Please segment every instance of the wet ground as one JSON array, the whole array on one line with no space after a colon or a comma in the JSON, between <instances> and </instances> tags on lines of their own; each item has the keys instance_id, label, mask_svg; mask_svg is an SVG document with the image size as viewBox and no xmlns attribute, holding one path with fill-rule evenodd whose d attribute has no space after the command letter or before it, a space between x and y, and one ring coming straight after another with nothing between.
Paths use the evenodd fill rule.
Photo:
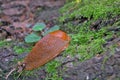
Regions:
<instances>
[{"instance_id":1,"label":"wet ground","mask_svg":"<svg viewBox=\"0 0 120 80\"><path fill-rule=\"evenodd\" d=\"M108 50L102 54L98 55L97 55L91 59L84 62L80 62L75 58L71 58L68 56L67 58L59 56L55 59L64 58L64 62L63 63L58 69L59 70L63 70L65 66L67 68L62 74L64 80L120 80L120 37L116 37L108 41L107 42L104 46L108 48ZM24 53L19 55L14 53L13 46L21 46L25 48L26 48L30 45L26 44L23 43L25 42L19 42L19 40L18 40L14 42L10 42L10 45L8 46L4 46L0 47L0 80L5 80L5 75L11 70L14 65L12 65L17 63L17 60L15 63L15 59L20 59L24 58L27 54L27 52ZM62 3L58 5L60 5L60 6L56 7L50 5L52 4L48 3L44 3L44 5L40 4L37 4L38 3L37 2L34 2L33 5L42 6L38 8L37 9L35 19L33 22L45 21L52 25L53 25L56 20L60 14L59 14L58 10ZM37 70L33 72L39 77L31 76L22 76L17 80L44 80L46 75L47 74L44 68L41 68L41 69L37 71ZM15 75L17 75L18 74L13 74L7 79L9 80L13 80ZM114 30L118 33L120 30L119 28L118 30L113 27L112 30ZM116 45L113 50L109 47L112 45ZM5 30L5 35L7 36L8 34ZM32 9L32 12L34 12L34 9ZM1 37L4 39L7 37ZM21 5L24 5L22 2ZM94 27L95 27L95 25L91 26ZM2 34L1 36L3 36L3 32ZM40 3L39 0L36 1L38 1ZM44 1L42 0L40 0L40 1ZM6 15L8 15L7 12ZM48 6L45 5L47 4ZM72 64L74 63L75 65ZM9 1L11 0L7 0ZM21 14L20 12L19 14ZM10 17L9 19L11 19ZM39 11L41 12L38 12ZM24 22L24 19L23 20ZM98 24L99 26L99 23Z\"/></svg>"},{"instance_id":2,"label":"wet ground","mask_svg":"<svg viewBox=\"0 0 120 80\"><path fill-rule=\"evenodd\" d=\"M1 46L0 49L0 80L5 80L5 77L11 69L17 65L18 60L20 60L24 58L28 53L29 52L25 52L22 54L16 54L14 49L12 48L15 46L23 48L29 48L27 47L32 46L34 45L25 44L23 40L24 36L29 33L29 28L24 34L24 28L17 29L16 27L20 27L18 26L22 24L22 26L31 25L35 24L34 23L43 21L50 27L56 23L56 20L60 14L59 13L59 8L64 4L64 0L58 1L60 0L51 3L51 1L37 0L30 0L30 2L26 1L19 1L7 0L5 1L0 1L1 5L0 8L4 9L3 10L3 13L0 13L1 14L0 18L0 22L3 24L0 24L0 40L5 40L5 45L7 46ZM44 80L47 73L46 73L44 68L39 69L41 70L35 70L33 75L24 76L24 74L17 79L17 80ZM16 78L13 76L17 76L20 74L18 73L14 73L9 76L8 80L15 80ZM26 9L26 12L22 11L22 10ZM10 10L11 14L8 13ZM14 31L18 31L19 32L14 32ZM21 10L16 10L19 9ZM20 32L23 31L22 33ZM20 35L22 34L23 36ZM37 74L37 78L36 76ZM27 8L28 7L30 8ZM30 13L27 13L28 12ZM28 17L25 17L26 16Z\"/></svg>"},{"instance_id":3,"label":"wet ground","mask_svg":"<svg viewBox=\"0 0 120 80\"><path fill-rule=\"evenodd\" d=\"M111 41L107 44L108 50L104 53L96 56L91 59L81 63L80 62L76 62L77 65L65 71L63 76L64 78L64 80L120 80L120 37L118 38L117 38L112 41ZM117 44L117 48L116 46L115 50L112 50L108 47L111 45L115 45L113 44Z\"/></svg>"}]
</instances>

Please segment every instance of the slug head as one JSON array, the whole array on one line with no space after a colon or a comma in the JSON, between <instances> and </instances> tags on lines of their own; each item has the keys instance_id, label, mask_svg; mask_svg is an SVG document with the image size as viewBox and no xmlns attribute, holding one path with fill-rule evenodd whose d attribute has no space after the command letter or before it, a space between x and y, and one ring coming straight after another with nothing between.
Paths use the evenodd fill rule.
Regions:
<instances>
[{"instance_id":1,"label":"slug head","mask_svg":"<svg viewBox=\"0 0 120 80\"><path fill-rule=\"evenodd\" d=\"M60 30L56 30L56 31L49 33L52 35L56 37L62 38L61 39L66 41L70 41L70 37L64 32Z\"/></svg>"}]
</instances>

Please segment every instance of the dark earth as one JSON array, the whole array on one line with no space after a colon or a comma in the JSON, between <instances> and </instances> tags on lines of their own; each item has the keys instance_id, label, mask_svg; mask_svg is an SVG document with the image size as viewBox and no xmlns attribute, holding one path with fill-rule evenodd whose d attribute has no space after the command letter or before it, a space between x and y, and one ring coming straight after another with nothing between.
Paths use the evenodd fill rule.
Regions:
<instances>
[{"instance_id":1,"label":"dark earth","mask_svg":"<svg viewBox=\"0 0 120 80\"><path fill-rule=\"evenodd\" d=\"M98 55L89 60L86 61L81 63L79 62L76 63L77 65L71 68L66 71L65 72L63 76L64 76L64 80L120 80L120 45L118 45L115 49L115 51L112 51L108 48L108 49L104 54ZM108 47L111 45L115 44L119 44L120 42L120 37L118 38L117 38L112 41L110 41L107 47Z\"/></svg>"},{"instance_id":2,"label":"dark earth","mask_svg":"<svg viewBox=\"0 0 120 80\"><path fill-rule=\"evenodd\" d=\"M48 25L48 27L57 23L56 19L57 19L60 14L58 10L59 10L60 7L64 5L64 0L58 1L60 0L55 0L57 1L51 0L46 1L42 0L32 0L29 2L25 1L24 1L20 3L14 0L0 0L0 5L1 3L0 9L2 9L4 13L0 12L0 21L3 22L4 22L4 28L3 25L0 25L0 40L5 39L9 42L9 38L14 40L16 40L12 42L10 46L5 46L1 48L0 49L0 80L5 80L5 76L14 66L17 62L13 61L16 59L20 59L24 58L27 54L27 53L20 54L20 55L14 53L13 46L21 46L25 48L29 47L29 44L24 44L24 42L22 42L22 38L23 40L24 36L20 35L20 33L15 32L10 28L7 27L10 26L16 30L17 29L13 27L16 27L15 22L24 23L23 25L25 25L31 23L30 25L32 25L36 22L45 21ZM120 36L112 38L109 41L108 39L105 45L103 46L107 48L107 51L92 58L88 60L83 62L79 62L76 58L62 57L60 54L56 59L62 58L60 57L64 58L63 64L57 69L59 70L63 70L64 67L68 67L67 68L62 74L64 80L120 80ZM35 72L33 73L38 75L38 77L32 76L22 76L18 79L16 80L44 80L47 73L46 72L44 68L42 68L42 69L34 71ZM95 24L91 25L91 28L95 28L97 29L101 28L98 26L102 24L111 24L120 19L120 16L118 16L114 19L111 19L107 21L98 20ZM18 11L17 13L11 12L11 14L8 14L7 11L8 9L8 12L12 10L13 11L17 10L16 9L12 9L16 7L12 5L12 1L13 2L20 5L16 8L18 8L22 11ZM110 31L114 31L115 33L119 33L120 29L118 28L114 28L114 25L110 30ZM9 76L8 80L13 80L14 76L18 74L11 74L13 75ZM116 45L114 49L113 51L110 47L112 45ZM30 32L24 33L24 30L22 34L25 35L29 33ZM29 12L24 13L24 9L28 11ZM16 33L20 36L13 35ZM50 3L50 1L53 1L53 2L54 3ZM24 15L27 15L27 17L24 17ZM19 30L23 30L25 28L23 28ZM75 63L75 65L71 65L74 63ZM10 8L8 7L13 6ZM54 4L54 5L51 4L55 3ZM22 17L22 21L21 19Z\"/></svg>"}]
</instances>

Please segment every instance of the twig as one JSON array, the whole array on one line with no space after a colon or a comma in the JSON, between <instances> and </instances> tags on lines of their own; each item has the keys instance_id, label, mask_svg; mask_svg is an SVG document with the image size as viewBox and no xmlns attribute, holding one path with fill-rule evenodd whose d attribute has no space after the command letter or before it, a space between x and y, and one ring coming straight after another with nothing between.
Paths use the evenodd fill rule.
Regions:
<instances>
[{"instance_id":1,"label":"twig","mask_svg":"<svg viewBox=\"0 0 120 80\"><path fill-rule=\"evenodd\" d=\"M6 75L5 79L7 80L8 78L12 73L13 72L17 69L15 68L14 68Z\"/></svg>"}]
</instances>

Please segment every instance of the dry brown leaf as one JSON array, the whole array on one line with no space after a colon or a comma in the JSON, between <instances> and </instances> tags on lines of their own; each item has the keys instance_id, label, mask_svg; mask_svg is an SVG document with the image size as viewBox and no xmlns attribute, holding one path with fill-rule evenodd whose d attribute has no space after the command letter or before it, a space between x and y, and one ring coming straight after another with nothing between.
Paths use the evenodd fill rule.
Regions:
<instances>
[{"instance_id":1,"label":"dry brown leaf","mask_svg":"<svg viewBox=\"0 0 120 80\"><path fill-rule=\"evenodd\" d=\"M25 9L21 9L21 10L17 8L9 8L11 9L7 9L3 10L3 13L6 15L11 16L18 15L22 15L25 11Z\"/></svg>"},{"instance_id":2,"label":"dry brown leaf","mask_svg":"<svg viewBox=\"0 0 120 80\"><path fill-rule=\"evenodd\" d=\"M26 7L29 3L29 0L23 0L25 1L19 0L21 1L12 1L9 3L2 4L1 7L6 8L11 8L13 6L18 5L22 5Z\"/></svg>"}]
</instances>

